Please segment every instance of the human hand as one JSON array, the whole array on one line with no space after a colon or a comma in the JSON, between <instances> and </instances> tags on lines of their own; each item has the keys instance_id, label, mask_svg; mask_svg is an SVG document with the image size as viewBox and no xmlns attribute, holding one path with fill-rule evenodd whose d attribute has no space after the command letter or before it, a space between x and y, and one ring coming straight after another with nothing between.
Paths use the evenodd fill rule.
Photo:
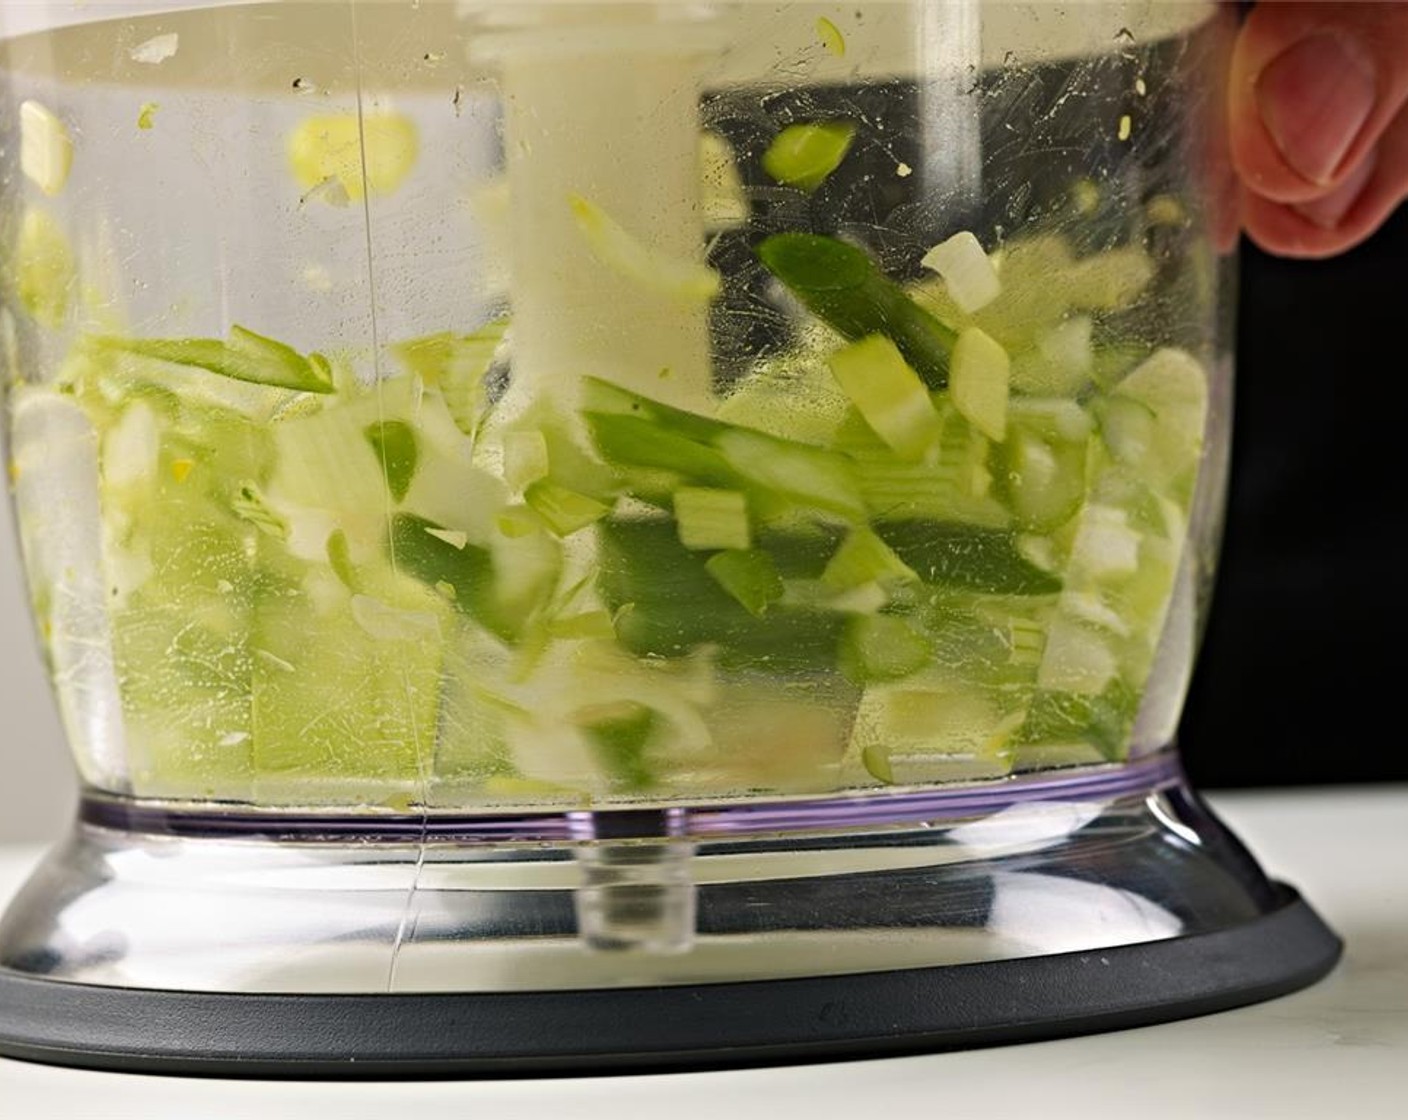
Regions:
<instances>
[{"instance_id":1,"label":"human hand","mask_svg":"<svg viewBox=\"0 0 1408 1120\"><path fill-rule=\"evenodd\" d=\"M1304 3L1291 0L1260 0L1241 27L1233 54L1230 84L1230 140L1232 160L1241 181L1241 219L1247 234L1263 249L1284 256L1315 258L1337 254L1370 236L1408 194L1408 2L1397 0Z\"/></svg>"}]
</instances>

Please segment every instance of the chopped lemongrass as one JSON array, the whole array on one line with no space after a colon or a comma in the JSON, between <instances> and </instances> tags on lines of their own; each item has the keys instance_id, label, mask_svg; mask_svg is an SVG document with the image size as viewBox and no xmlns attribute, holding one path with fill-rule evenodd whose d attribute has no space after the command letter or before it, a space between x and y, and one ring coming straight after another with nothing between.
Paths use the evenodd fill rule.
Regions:
<instances>
[{"instance_id":1,"label":"chopped lemongrass","mask_svg":"<svg viewBox=\"0 0 1408 1120\"><path fill-rule=\"evenodd\" d=\"M20 105L21 142L20 163L23 174L37 185L46 195L55 196L63 190L71 170L73 158L73 143L66 125L56 114L37 101L27 100Z\"/></svg>"},{"instance_id":2,"label":"chopped lemongrass","mask_svg":"<svg viewBox=\"0 0 1408 1120\"><path fill-rule=\"evenodd\" d=\"M761 617L770 605L782 597L784 589L783 582L770 555L762 550L725 550L709 558L704 567L718 584L755 617Z\"/></svg>"},{"instance_id":3,"label":"chopped lemongrass","mask_svg":"<svg viewBox=\"0 0 1408 1120\"><path fill-rule=\"evenodd\" d=\"M174 32L153 36L129 50L131 60L140 64L156 65L176 55L179 48L179 34Z\"/></svg>"},{"instance_id":4,"label":"chopped lemongrass","mask_svg":"<svg viewBox=\"0 0 1408 1120\"><path fill-rule=\"evenodd\" d=\"M599 520L610 512L610 506L595 499L542 478L528 487L524 493L524 500L547 524L556 535L565 537Z\"/></svg>"},{"instance_id":5,"label":"chopped lemongrass","mask_svg":"<svg viewBox=\"0 0 1408 1120\"><path fill-rule=\"evenodd\" d=\"M970 326L961 333L954 347L950 375L950 395L957 410L985 435L1000 443L1006 435L1010 374L1010 361L1004 348L979 328Z\"/></svg>"},{"instance_id":6,"label":"chopped lemongrass","mask_svg":"<svg viewBox=\"0 0 1408 1120\"><path fill-rule=\"evenodd\" d=\"M966 313L973 314L995 299L1001 291L1001 283L997 270L977 239L971 232L962 231L930 249L921 260L922 265L942 276L951 299Z\"/></svg>"},{"instance_id":7,"label":"chopped lemongrass","mask_svg":"<svg viewBox=\"0 0 1408 1120\"><path fill-rule=\"evenodd\" d=\"M303 121L288 137L287 155L296 180L311 196L336 205L338 198L360 202L369 191L374 195L389 195L397 189L414 168L419 152L419 138L415 124L403 114L387 112L362 115L351 113L314 116Z\"/></svg>"},{"instance_id":8,"label":"chopped lemongrass","mask_svg":"<svg viewBox=\"0 0 1408 1120\"><path fill-rule=\"evenodd\" d=\"M709 303L719 292L721 285L719 274L703 263L667 254L643 243L597 205L580 196L574 195L567 199L577 227L599 261L644 287L659 291L685 304Z\"/></svg>"},{"instance_id":9,"label":"chopped lemongrass","mask_svg":"<svg viewBox=\"0 0 1408 1120\"><path fill-rule=\"evenodd\" d=\"M942 432L942 422L922 381L889 338L876 333L838 351L829 358L830 368L837 381L869 425L895 452L908 459L918 459L935 446Z\"/></svg>"},{"instance_id":10,"label":"chopped lemongrass","mask_svg":"<svg viewBox=\"0 0 1408 1120\"><path fill-rule=\"evenodd\" d=\"M550 466L547 440L540 430L510 431L504 435L502 444L503 454L503 478L512 490L521 490L549 474Z\"/></svg>"},{"instance_id":11,"label":"chopped lemongrass","mask_svg":"<svg viewBox=\"0 0 1408 1120\"><path fill-rule=\"evenodd\" d=\"M153 129L155 115L160 108L157 102L146 102L141 106L137 120L137 127L141 130L149 130Z\"/></svg>"},{"instance_id":12,"label":"chopped lemongrass","mask_svg":"<svg viewBox=\"0 0 1408 1120\"><path fill-rule=\"evenodd\" d=\"M316 353L304 355L286 345L233 324L228 341L209 339L169 340L98 336L89 341L100 349L117 350L174 364L198 368L237 380L306 392L331 393L334 389L331 365L325 357Z\"/></svg>"},{"instance_id":13,"label":"chopped lemongrass","mask_svg":"<svg viewBox=\"0 0 1408 1120\"><path fill-rule=\"evenodd\" d=\"M849 121L794 124L783 129L772 141L761 160L764 171L780 184L797 187L809 193L817 190L840 165L854 141L857 126Z\"/></svg>"},{"instance_id":14,"label":"chopped lemongrass","mask_svg":"<svg viewBox=\"0 0 1408 1120\"><path fill-rule=\"evenodd\" d=\"M751 542L746 496L738 491L691 487L681 487L672 495L679 539L685 547L694 550L732 549L748 550Z\"/></svg>"},{"instance_id":15,"label":"chopped lemongrass","mask_svg":"<svg viewBox=\"0 0 1408 1120\"><path fill-rule=\"evenodd\" d=\"M848 589L871 583L886 585L919 581L919 577L911 567L903 562L887 544L869 529L861 528L852 530L829 560L821 576L822 582L836 589Z\"/></svg>"},{"instance_id":16,"label":"chopped lemongrass","mask_svg":"<svg viewBox=\"0 0 1408 1120\"><path fill-rule=\"evenodd\" d=\"M815 29L819 40L826 51L836 57L844 57L846 50L846 43L843 34L833 21L825 17L820 17L816 20Z\"/></svg>"},{"instance_id":17,"label":"chopped lemongrass","mask_svg":"<svg viewBox=\"0 0 1408 1120\"><path fill-rule=\"evenodd\" d=\"M16 295L25 309L40 323L49 327L58 327L63 322L72 298L76 277L76 266L73 252L61 226L47 211L32 207L26 210L21 222L12 265Z\"/></svg>"}]
</instances>

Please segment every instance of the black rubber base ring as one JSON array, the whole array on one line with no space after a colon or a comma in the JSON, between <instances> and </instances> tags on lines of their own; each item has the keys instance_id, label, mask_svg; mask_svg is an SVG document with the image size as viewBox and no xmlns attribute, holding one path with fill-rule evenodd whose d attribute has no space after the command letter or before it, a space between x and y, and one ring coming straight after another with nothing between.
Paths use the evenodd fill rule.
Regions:
<instances>
[{"instance_id":1,"label":"black rubber base ring","mask_svg":"<svg viewBox=\"0 0 1408 1120\"><path fill-rule=\"evenodd\" d=\"M0 969L0 1054L15 1058L98 1069L239 1077L376 1078L667 1070L898 1054L1023 1042L1145 1025L1229 1009L1286 994L1315 982L1335 966L1342 943L1295 891L1282 886L1283 905L1258 919L1224 930L1120 947L994 962L801 979L607 990L455 994L279 995L138 990L43 980Z\"/></svg>"}]
</instances>

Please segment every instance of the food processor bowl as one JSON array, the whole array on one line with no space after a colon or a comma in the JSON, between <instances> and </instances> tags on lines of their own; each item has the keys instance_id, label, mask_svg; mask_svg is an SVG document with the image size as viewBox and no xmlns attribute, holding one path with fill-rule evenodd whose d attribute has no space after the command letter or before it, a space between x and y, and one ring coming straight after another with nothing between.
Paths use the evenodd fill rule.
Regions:
<instances>
[{"instance_id":1,"label":"food processor bowl","mask_svg":"<svg viewBox=\"0 0 1408 1120\"><path fill-rule=\"evenodd\" d=\"M0 1053L79 1065L251 1075L336 1076L695 1065L919 1050L1041 1038L1199 1014L1291 991L1330 969L1340 945L1293 890L1271 881L1188 789L1172 742L1211 591L1227 469L1236 209L1221 148L1222 78L1236 14L1212 3L863 0L856 4L273 0L262 3L29 4L0 12L0 319L7 465L39 638L83 788L77 821L0 920Z\"/></svg>"}]
</instances>

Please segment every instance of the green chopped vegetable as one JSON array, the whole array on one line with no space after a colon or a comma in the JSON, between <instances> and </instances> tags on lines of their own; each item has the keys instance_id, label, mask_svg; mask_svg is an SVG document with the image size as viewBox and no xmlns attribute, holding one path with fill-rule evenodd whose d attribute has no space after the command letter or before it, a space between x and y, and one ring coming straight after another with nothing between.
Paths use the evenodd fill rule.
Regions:
<instances>
[{"instance_id":1,"label":"green chopped vegetable","mask_svg":"<svg viewBox=\"0 0 1408 1120\"><path fill-rule=\"evenodd\" d=\"M627 791L640 791L652 785L653 775L646 757L647 747L659 724L657 713L644 705L627 701L605 709L593 709L587 713L585 729L589 738L601 756L614 784Z\"/></svg>"},{"instance_id":2,"label":"green chopped vegetable","mask_svg":"<svg viewBox=\"0 0 1408 1120\"><path fill-rule=\"evenodd\" d=\"M845 675L855 683L864 684L903 679L917 672L933 660L933 652L928 642L904 619L889 615L858 615L847 626L840 649L840 664Z\"/></svg>"},{"instance_id":3,"label":"green chopped vegetable","mask_svg":"<svg viewBox=\"0 0 1408 1120\"><path fill-rule=\"evenodd\" d=\"M735 549L717 553L706 561L705 568L716 582L754 616L761 618L769 606L781 598L784 592L784 584L769 554L761 550L739 550Z\"/></svg>"},{"instance_id":4,"label":"green chopped vegetable","mask_svg":"<svg viewBox=\"0 0 1408 1120\"><path fill-rule=\"evenodd\" d=\"M810 193L818 189L843 161L855 137L856 127L852 121L795 124L783 129L774 139L762 157L762 168L776 181L784 185L798 187Z\"/></svg>"},{"instance_id":5,"label":"green chopped vegetable","mask_svg":"<svg viewBox=\"0 0 1408 1120\"><path fill-rule=\"evenodd\" d=\"M167 340L96 336L89 340L95 348L120 351L177 365L196 368L240 381L314 393L330 393L334 391L331 367L326 358L316 352L305 356L290 347L233 324L228 341L208 339Z\"/></svg>"},{"instance_id":6,"label":"green chopped vegetable","mask_svg":"<svg viewBox=\"0 0 1408 1120\"><path fill-rule=\"evenodd\" d=\"M857 340L876 333L890 337L909 364L932 390L947 384L950 357L957 335L912 299L900 286L887 278L863 250L834 238L802 233L782 233L767 238L757 248L758 257L767 268L793 292L812 313L847 338Z\"/></svg>"},{"instance_id":7,"label":"green chopped vegetable","mask_svg":"<svg viewBox=\"0 0 1408 1120\"><path fill-rule=\"evenodd\" d=\"M833 21L825 17L818 17L815 27L818 38L826 51L837 58L844 57L846 50L845 37Z\"/></svg>"},{"instance_id":8,"label":"green chopped vegetable","mask_svg":"<svg viewBox=\"0 0 1408 1120\"><path fill-rule=\"evenodd\" d=\"M733 549L746 551L750 545L750 533L746 497L739 491L681 487L674 493L674 511L681 543L693 550Z\"/></svg>"},{"instance_id":9,"label":"green chopped vegetable","mask_svg":"<svg viewBox=\"0 0 1408 1120\"><path fill-rule=\"evenodd\" d=\"M53 328L61 326L71 303L77 277L76 261L68 240L58 222L44 209L32 207L25 210L21 223L13 264L16 293L22 305L42 325Z\"/></svg>"},{"instance_id":10,"label":"green chopped vegetable","mask_svg":"<svg viewBox=\"0 0 1408 1120\"><path fill-rule=\"evenodd\" d=\"M415 430L407 422L396 420L378 422L365 429L365 435L381 463L387 486L394 500L399 503L405 499L416 472L419 454Z\"/></svg>"},{"instance_id":11,"label":"green chopped vegetable","mask_svg":"<svg viewBox=\"0 0 1408 1120\"><path fill-rule=\"evenodd\" d=\"M541 480L526 488L523 498L531 508L542 517L555 534L564 537L583 529L610 512L610 506L593 498L546 480Z\"/></svg>"},{"instance_id":12,"label":"green chopped vegetable","mask_svg":"<svg viewBox=\"0 0 1408 1120\"><path fill-rule=\"evenodd\" d=\"M874 583L883 585L897 583L917 582L920 578L911 567L903 562L883 540L869 529L856 529L849 534L828 562L821 576L823 582L839 591Z\"/></svg>"},{"instance_id":13,"label":"green chopped vegetable","mask_svg":"<svg viewBox=\"0 0 1408 1120\"><path fill-rule=\"evenodd\" d=\"M829 360L833 375L871 427L893 449L904 458L918 459L937 444L943 425L923 384L890 339L877 333L834 353Z\"/></svg>"},{"instance_id":14,"label":"green chopped vegetable","mask_svg":"<svg viewBox=\"0 0 1408 1120\"><path fill-rule=\"evenodd\" d=\"M1010 363L1006 351L980 328L970 327L961 333L954 347L950 391L954 405L971 423L992 440L1000 442L1006 437L1008 399L1010 384Z\"/></svg>"}]
</instances>

